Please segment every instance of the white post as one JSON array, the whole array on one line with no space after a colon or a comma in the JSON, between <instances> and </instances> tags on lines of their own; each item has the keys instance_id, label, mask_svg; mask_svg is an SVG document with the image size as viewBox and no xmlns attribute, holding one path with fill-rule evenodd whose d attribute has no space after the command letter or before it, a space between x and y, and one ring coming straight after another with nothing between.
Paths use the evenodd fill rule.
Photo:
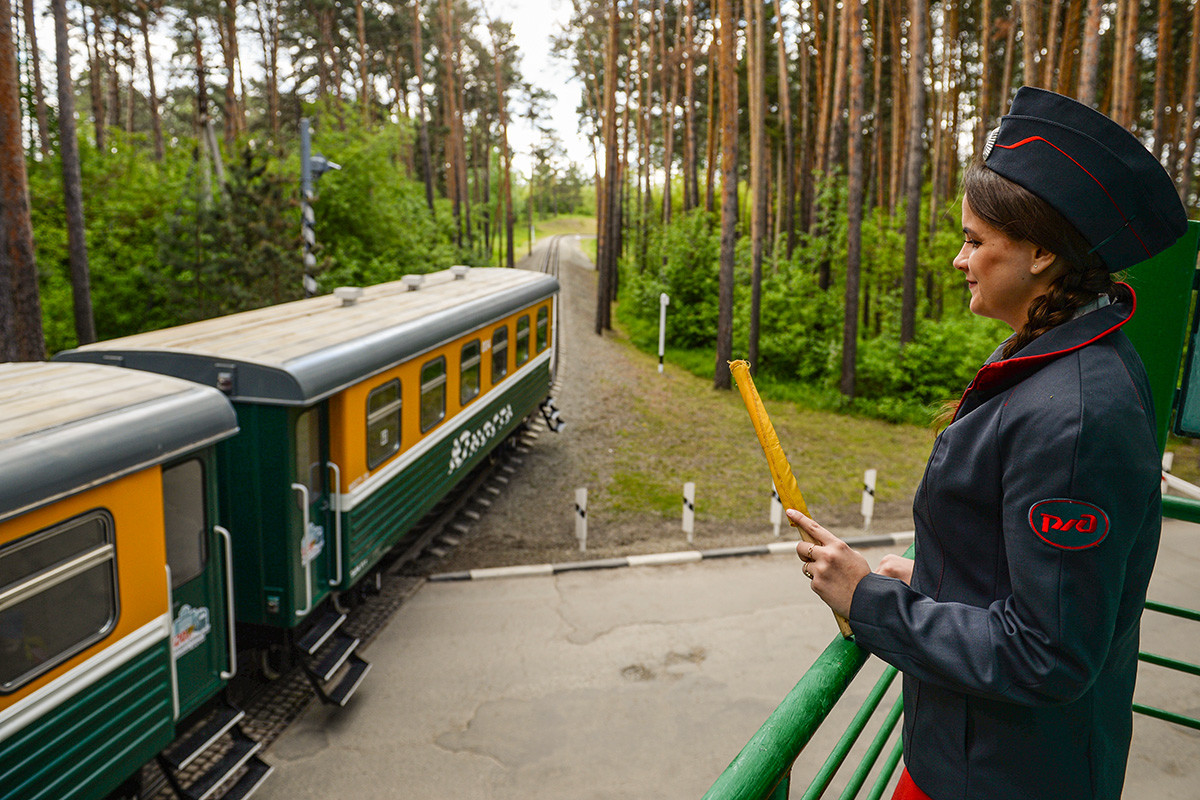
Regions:
<instances>
[{"instance_id":1,"label":"white post","mask_svg":"<svg viewBox=\"0 0 1200 800\"><path fill-rule=\"evenodd\" d=\"M683 487L682 529L687 535L687 542L692 543L694 539L695 482L686 482Z\"/></svg>"},{"instance_id":2,"label":"white post","mask_svg":"<svg viewBox=\"0 0 1200 800\"><path fill-rule=\"evenodd\" d=\"M586 552L587 526L587 497L588 491L586 487L575 490L575 506L576 536L579 542L579 546L580 552Z\"/></svg>"},{"instance_id":3,"label":"white post","mask_svg":"<svg viewBox=\"0 0 1200 800\"><path fill-rule=\"evenodd\" d=\"M1162 471L1164 474L1161 480L1161 492L1166 495L1168 488L1166 475L1172 472L1174 453L1169 451L1163 453L1162 462Z\"/></svg>"},{"instance_id":4,"label":"white post","mask_svg":"<svg viewBox=\"0 0 1200 800\"><path fill-rule=\"evenodd\" d=\"M774 484L772 483L771 499L770 506L770 520L772 524L775 536L779 538L781 531L783 509L781 499Z\"/></svg>"},{"instance_id":5,"label":"white post","mask_svg":"<svg viewBox=\"0 0 1200 800\"><path fill-rule=\"evenodd\" d=\"M864 488L862 498L862 503L861 512L864 518L864 531L869 530L873 515L877 470L872 468L866 470L864 477Z\"/></svg>"},{"instance_id":6,"label":"white post","mask_svg":"<svg viewBox=\"0 0 1200 800\"><path fill-rule=\"evenodd\" d=\"M661 375L664 370L665 338L666 309L669 304L669 296L665 293L660 293L660 325L658 354L659 358L658 371Z\"/></svg>"}]
</instances>

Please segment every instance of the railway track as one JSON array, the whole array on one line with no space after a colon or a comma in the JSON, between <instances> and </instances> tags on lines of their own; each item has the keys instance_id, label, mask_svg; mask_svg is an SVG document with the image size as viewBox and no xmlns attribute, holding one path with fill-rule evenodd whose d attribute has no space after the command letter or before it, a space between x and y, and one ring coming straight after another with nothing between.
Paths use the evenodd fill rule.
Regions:
<instances>
[{"instance_id":1,"label":"railway track","mask_svg":"<svg viewBox=\"0 0 1200 800\"><path fill-rule=\"evenodd\" d=\"M523 458L541 434L549 430L541 415L533 414L524 423L415 526L407 537L350 591L337 598L348 617L341 628L367 646L385 626L397 609L420 589L427 575L438 570L445 557L470 537L474 526L519 473ZM239 654L239 663L247 665L230 684L226 693L232 703L245 711L242 728L266 750L317 698L301 667L296 664L269 679L254 657ZM137 795L138 800L173 800L177 797L158 768L151 763L142 770L142 792ZM540 271L558 277L561 236L552 236L538 265ZM216 749L192 764L183 776L187 780L201 773L225 753ZM561 326L556 324L551 396L559 391L557 368L561 354Z\"/></svg>"}]
</instances>

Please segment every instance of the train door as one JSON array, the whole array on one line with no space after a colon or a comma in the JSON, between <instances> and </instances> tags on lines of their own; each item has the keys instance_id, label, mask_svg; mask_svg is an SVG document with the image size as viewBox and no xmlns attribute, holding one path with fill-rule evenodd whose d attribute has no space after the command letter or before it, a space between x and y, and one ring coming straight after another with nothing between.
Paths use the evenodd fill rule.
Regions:
<instances>
[{"instance_id":1,"label":"train door","mask_svg":"<svg viewBox=\"0 0 1200 800\"><path fill-rule=\"evenodd\" d=\"M171 578L172 614L172 656L175 666L175 680L180 719L185 717L218 691L236 669L231 627L233 614L230 578L230 545L228 532L214 524L216 487L211 458L199 455L163 467L162 475L164 526L168 562Z\"/></svg>"},{"instance_id":2,"label":"train door","mask_svg":"<svg viewBox=\"0 0 1200 800\"><path fill-rule=\"evenodd\" d=\"M326 417L323 405L306 408L296 416L294 428L294 457L292 480L292 489L295 495L299 538L299 556L300 582L296 587L295 603L297 620L306 617L327 593L333 555L330 551L337 548L330 529L330 512L326 463L328 450Z\"/></svg>"}]
</instances>

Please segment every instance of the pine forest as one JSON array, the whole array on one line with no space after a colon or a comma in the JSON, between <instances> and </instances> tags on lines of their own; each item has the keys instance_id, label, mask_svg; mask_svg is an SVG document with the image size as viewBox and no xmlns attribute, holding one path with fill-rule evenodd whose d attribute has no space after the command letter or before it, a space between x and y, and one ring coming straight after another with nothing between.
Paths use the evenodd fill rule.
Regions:
<instances>
[{"instance_id":1,"label":"pine forest","mask_svg":"<svg viewBox=\"0 0 1200 800\"><path fill-rule=\"evenodd\" d=\"M517 30L481 0L185 0L0 1L0 335L5 359L37 359L72 345L303 297L341 285L365 285L457 264L512 266L524 253L533 224L556 215L593 216L597 235L596 334L618 327L644 349L656 348L660 294L670 296L668 335L673 358L728 389L727 360L746 357L764 384L809 403L899 420L926 419L930 408L956 396L1008 329L969 314L965 285L951 263L961 244L960 175L1023 84L1046 88L1089 103L1130 129L1164 164L1190 212L1196 208L1200 0L555 0L569 10L553 39L553 54L576 78L566 86L544 87L523 71ZM300 187L301 125L311 125L313 148L339 167L314 176L311 198ZM551 92L571 94L574 118L554 118ZM313 203L312 243L306 246L300 222L304 202ZM516 150L513 126L533 131L534 145ZM589 159L571 161L567 143L584 143Z\"/></svg>"}]
</instances>

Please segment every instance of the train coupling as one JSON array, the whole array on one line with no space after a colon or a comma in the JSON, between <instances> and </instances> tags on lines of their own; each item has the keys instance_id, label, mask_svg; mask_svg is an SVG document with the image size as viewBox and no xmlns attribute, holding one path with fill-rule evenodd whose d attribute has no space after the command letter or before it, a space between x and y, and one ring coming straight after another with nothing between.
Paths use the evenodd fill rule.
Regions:
<instances>
[{"instance_id":1,"label":"train coupling","mask_svg":"<svg viewBox=\"0 0 1200 800\"><path fill-rule=\"evenodd\" d=\"M556 433L561 432L566 425L566 421L562 419L556 405L553 397L547 397L540 405L539 407L549 429Z\"/></svg>"}]
</instances>

